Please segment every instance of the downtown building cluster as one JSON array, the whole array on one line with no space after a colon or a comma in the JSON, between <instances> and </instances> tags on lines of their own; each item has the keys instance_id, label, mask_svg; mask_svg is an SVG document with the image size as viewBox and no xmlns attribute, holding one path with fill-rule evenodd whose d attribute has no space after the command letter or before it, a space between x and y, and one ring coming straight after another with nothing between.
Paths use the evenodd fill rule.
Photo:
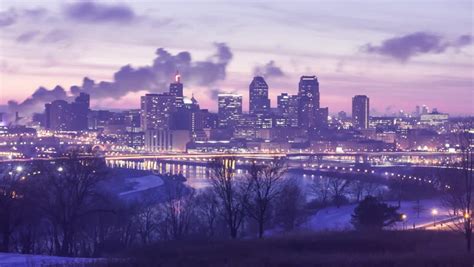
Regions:
<instances>
[{"instance_id":1,"label":"downtown building cluster","mask_svg":"<svg viewBox=\"0 0 474 267\"><path fill-rule=\"evenodd\" d=\"M140 109L118 110L91 110L89 94L81 93L70 101L56 100L46 104L43 113L34 114L32 122L22 123L24 120L18 113L14 122L0 127L0 153L29 155L46 157L74 146L87 150L99 149L106 151L137 153L181 152L249 152L253 151L270 152L308 151L313 152L392 151L418 150L429 151L441 151L456 146L456 141L452 138L460 121L449 119L447 114L440 113L435 109L431 110L425 106L417 107L413 115L402 112L388 116L371 116L369 98L363 94L352 97L352 111L349 117L342 111L335 115L329 116L329 109L320 105L320 84L316 76L302 76L296 84L297 94L283 93L276 96L276 105L272 105L269 96L270 87L263 77L258 76L249 81L248 100L238 93L221 93L216 96L217 113L201 108L195 96L187 97L179 72L164 93L148 93L140 98ZM248 101L249 111L244 113L243 106L244 101Z\"/></svg>"},{"instance_id":2,"label":"downtown building cluster","mask_svg":"<svg viewBox=\"0 0 474 267\"><path fill-rule=\"evenodd\" d=\"M183 95L183 86L178 73L174 82L170 84L169 91L161 94L147 94L141 98L141 123L144 133L144 146L146 151L174 151L195 150L199 151L222 150L237 150L252 147L259 149L269 144L269 140L283 140L275 147L288 148L288 141L293 138L311 135L328 127L328 108L320 108L319 85L316 76L302 76L300 80L298 94L294 95L282 94L277 98L277 107L272 109L269 97L269 86L263 77L255 76L249 85L249 113L244 113L242 108L244 99L242 95L233 93L220 93L217 97L218 113L214 114L205 109L200 109L198 102L193 96L190 100Z\"/></svg>"}]
</instances>

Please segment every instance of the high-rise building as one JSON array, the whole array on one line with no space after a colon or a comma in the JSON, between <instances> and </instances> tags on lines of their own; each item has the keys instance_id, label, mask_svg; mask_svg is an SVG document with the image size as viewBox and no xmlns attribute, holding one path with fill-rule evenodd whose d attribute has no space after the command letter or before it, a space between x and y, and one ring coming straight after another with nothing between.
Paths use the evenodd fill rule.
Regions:
<instances>
[{"instance_id":1,"label":"high-rise building","mask_svg":"<svg viewBox=\"0 0 474 267\"><path fill-rule=\"evenodd\" d=\"M298 96L296 95L288 95L287 93L283 93L277 97L277 106L278 112L281 116L281 117L283 124L279 126L292 127L298 127Z\"/></svg>"},{"instance_id":2,"label":"high-rise building","mask_svg":"<svg viewBox=\"0 0 474 267\"><path fill-rule=\"evenodd\" d=\"M65 131L69 130L70 122L70 112L69 105L67 101L61 100L56 100L50 103L45 104L45 113L46 121L45 125L47 129L58 131Z\"/></svg>"},{"instance_id":3,"label":"high-rise building","mask_svg":"<svg viewBox=\"0 0 474 267\"><path fill-rule=\"evenodd\" d=\"M145 132L146 130L159 129L169 129L171 124L171 119L172 113L176 110L175 103L176 97L168 93L163 93L161 94L147 94L141 97L141 126Z\"/></svg>"},{"instance_id":4,"label":"high-rise building","mask_svg":"<svg viewBox=\"0 0 474 267\"><path fill-rule=\"evenodd\" d=\"M218 126L221 128L231 127L235 126L238 120L242 113L242 96L239 94L218 94Z\"/></svg>"},{"instance_id":5,"label":"high-rise building","mask_svg":"<svg viewBox=\"0 0 474 267\"><path fill-rule=\"evenodd\" d=\"M69 103L63 100L56 100L52 102L45 105L45 126L47 129L59 131L79 131L88 129L88 123L89 105L90 99L89 94L81 93L73 102Z\"/></svg>"},{"instance_id":6,"label":"high-rise building","mask_svg":"<svg viewBox=\"0 0 474 267\"><path fill-rule=\"evenodd\" d=\"M320 100L319 91L319 84L316 76L303 76L300 78L298 94L299 100L298 118L299 126L307 128L315 125L314 117L315 112L319 107Z\"/></svg>"},{"instance_id":7,"label":"high-rise building","mask_svg":"<svg viewBox=\"0 0 474 267\"><path fill-rule=\"evenodd\" d=\"M262 114L268 114L270 109L270 100L268 97L268 91L269 87L263 77L259 76L255 76L249 86L249 112L251 115Z\"/></svg>"},{"instance_id":8,"label":"high-rise building","mask_svg":"<svg viewBox=\"0 0 474 267\"><path fill-rule=\"evenodd\" d=\"M200 130L204 129L204 123L205 115L203 111L201 110L199 105L197 101L194 96L190 99L188 98L184 98L184 105L180 108L175 111L172 115L172 128L175 130L189 130L193 133Z\"/></svg>"},{"instance_id":9,"label":"high-rise building","mask_svg":"<svg viewBox=\"0 0 474 267\"><path fill-rule=\"evenodd\" d=\"M88 129L88 116L90 104L90 97L89 95L84 93L79 93L81 94L77 97L76 97L75 101L70 104L71 112L71 130L84 130Z\"/></svg>"},{"instance_id":10,"label":"high-rise building","mask_svg":"<svg viewBox=\"0 0 474 267\"><path fill-rule=\"evenodd\" d=\"M176 96L175 97L175 104L176 108L181 108L184 104L183 84L181 82L181 77L178 71L177 70L175 77L175 81L171 83L170 82L169 91L170 95Z\"/></svg>"},{"instance_id":11,"label":"high-rise building","mask_svg":"<svg viewBox=\"0 0 474 267\"><path fill-rule=\"evenodd\" d=\"M369 99L367 96L363 95L357 95L353 97L352 102L352 116L354 127L360 129L367 129L369 126Z\"/></svg>"},{"instance_id":12,"label":"high-rise building","mask_svg":"<svg viewBox=\"0 0 474 267\"><path fill-rule=\"evenodd\" d=\"M249 86L249 114L256 117L256 123L255 127L260 128L272 128L272 118L270 114L270 100L268 97L268 86L264 78L260 76L255 76Z\"/></svg>"}]
</instances>

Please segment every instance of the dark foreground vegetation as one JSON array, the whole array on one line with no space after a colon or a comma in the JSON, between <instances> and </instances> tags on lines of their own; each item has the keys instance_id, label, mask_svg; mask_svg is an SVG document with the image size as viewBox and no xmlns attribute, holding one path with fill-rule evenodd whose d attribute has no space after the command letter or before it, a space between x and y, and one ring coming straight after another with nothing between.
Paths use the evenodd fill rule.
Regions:
<instances>
[{"instance_id":1,"label":"dark foreground vegetation","mask_svg":"<svg viewBox=\"0 0 474 267\"><path fill-rule=\"evenodd\" d=\"M325 266L441 266L473 266L474 260L474 254L467 253L464 246L462 235L450 232L418 231L388 231L367 233L363 232L352 231L346 232L302 233L264 239L209 241L178 241L157 243L132 250L127 254L134 259L117 265L132 266L221 266Z\"/></svg>"}]
</instances>

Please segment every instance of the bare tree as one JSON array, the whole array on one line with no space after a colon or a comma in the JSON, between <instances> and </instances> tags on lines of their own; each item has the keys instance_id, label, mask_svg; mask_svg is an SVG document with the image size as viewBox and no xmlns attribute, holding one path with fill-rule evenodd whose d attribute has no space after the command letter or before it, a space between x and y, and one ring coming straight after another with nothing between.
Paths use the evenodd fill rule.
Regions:
<instances>
[{"instance_id":1,"label":"bare tree","mask_svg":"<svg viewBox=\"0 0 474 267\"><path fill-rule=\"evenodd\" d=\"M280 158L276 158L271 161L269 165L264 166L253 163L250 168L246 181L247 181L247 186L250 190L248 201L246 204L249 216L256 220L258 227L258 234L259 238L263 238L265 224L267 223L270 218L270 207L273 202L280 194L283 188L283 177L286 172L286 165L284 160Z\"/></svg>"},{"instance_id":2,"label":"bare tree","mask_svg":"<svg viewBox=\"0 0 474 267\"><path fill-rule=\"evenodd\" d=\"M5 164L0 179L0 234L2 235L2 239L0 247L0 251L9 252L11 240L13 234L24 221L29 212L27 209L33 205L28 205L31 196L28 194L27 177L26 171L22 165L14 166L9 164Z\"/></svg>"},{"instance_id":3,"label":"bare tree","mask_svg":"<svg viewBox=\"0 0 474 267\"><path fill-rule=\"evenodd\" d=\"M196 214L200 221L201 225L204 229L206 236L211 238L215 236L216 232L216 225L219 213L220 212L219 207L219 203L216 195L214 191L208 189L204 189L201 193L197 195L195 200L196 204Z\"/></svg>"},{"instance_id":4,"label":"bare tree","mask_svg":"<svg viewBox=\"0 0 474 267\"><path fill-rule=\"evenodd\" d=\"M462 213L462 224L461 228L464 234L466 241L466 246L468 251L471 251L472 233L472 220L473 198L472 198L474 187L473 188L474 179L473 175L474 161L473 155L474 150L474 146L473 137L474 133L471 129L463 128L459 135L459 146L461 153L461 161L460 165L461 171L461 175L463 183L463 190L460 201Z\"/></svg>"},{"instance_id":5,"label":"bare tree","mask_svg":"<svg viewBox=\"0 0 474 267\"><path fill-rule=\"evenodd\" d=\"M328 205L330 197L331 192L330 187L330 180L331 178L321 176L320 178L315 178L309 186L310 192L320 203L323 207L324 206Z\"/></svg>"},{"instance_id":6,"label":"bare tree","mask_svg":"<svg viewBox=\"0 0 474 267\"><path fill-rule=\"evenodd\" d=\"M330 178L330 182L329 183L332 196L333 200L336 205L338 209L342 204L345 198L345 195L351 183L348 179L336 178L335 176L334 178Z\"/></svg>"},{"instance_id":7,"label":"bare tree","mask_svg":"<svg viewBox=\"0 0 474 267\"><path fill-rule=\"evenodd\" d=\"M462 232L466 241L466 247L468 251L471 251L472 236L472 214L474 202L473 193L474 188L473 165L474 160L473 155L474 144L473 139L474 132L470 129L471 125L462 125L458 130L457 142L458 140L457 148L460 153L460 162L450 167L440 179L441 183L445 192L443 199L443 205L450 209L452 215L459 216L460 219L452 225L453 230L456 230Z\"/></svg>"},{"instance_id":8,"label":"bare tree","mask_svg":"<svg viewBox=\"0 0 474 267\"><path fill-rule=\"evenodd\" d=\"M100 187L100 183L105 177L105 164L103 160L98 158L88 159L80 159L76 153L71 153L67 159L56 161L54 165L47 163L43 166L42 171L44 175L38 180L37 187L38 191L37 196L41 208L52 225L53 241L56 253L60 255L73 255L78 231L81 227L82 220L93 213L107 211L100 205L104 200Z\"/></svg>"},{"instance_id":9,"label":"bare tree","mask_svg":"<svg viewBox=\"0 0 474 267\"><path fill-rule=\"evenodd\" d=\"M237 238L238 231L242 223L245 216L245 204L248 198L249 192L248 183L246 186L236 181L235 177L236 171L236 162L235 158L217 158L209 164L210 170L210 175L209 180L212 187L218 198L221 212L229 230L231 238Z\"/></svg>"},{"instance_id":10,"label":"bare tree","mask_svg":"<svg viewBox=\"0 0 474 267\"><path fill-rule=\"evenodd\" d=\"M161 223L161 234L165 239L180 240L190 234L191 226L194 216L194 190L189 189L180 183L172 181L166 190L166 200L160 205L162 213L164 217Z\"/></svg>"},{"instance_id":11,"label":"bare tree","mask_svg":"<svg viewBox=\"0 0 474 267\"><path fill-rule=\"evenodd\" d=\"M137 233L141 240L142 244L149 244L150 241L152 241L158 229L158 222L161 220L156 197L154 194L149 194L145 193L146 194L140 202L141 203L137 203L136 208L137 212L134 216L134 223L137 229Z\"/></svg>"},{"instance_id":12,"label":"bare tree","mask_svg":"<svg viewBox=\"0 0 474 267\"><path fill-rule=\"evenodd\" d=\"M283 187L282 191L276 201L275 208L275 212L276 222L286 231L290 231L294 229L299 225L305 221L307 214L305 207L306 205L306 197L303 191L300 186L295 179L288 179L285 183Z\"/></svg>"}]
</instances>

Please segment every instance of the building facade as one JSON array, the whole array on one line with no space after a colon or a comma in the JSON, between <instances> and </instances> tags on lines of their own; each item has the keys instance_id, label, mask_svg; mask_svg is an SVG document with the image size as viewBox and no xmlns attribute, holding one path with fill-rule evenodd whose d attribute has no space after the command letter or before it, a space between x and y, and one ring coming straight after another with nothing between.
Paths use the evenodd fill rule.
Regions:
<instances>
[{"instance_id":1,"label":"building facade","mask_svg":"<svg viewBox=\"0 0 474 267\"><path fill-rule=\"evenodd\" d=\"M176 97L168 93L164 93L160 94L147 94L141 97L141 126L144 131L148 130L159 129L169 129L171 124L171 117L176 108L175 103Z\"/></svg>"},{"instance_id":2,"label":"building facade","mask_svg":"<svg viewBox=\"0 0 474 267\"><path fill-rule=\"evenodd\" d=\"M363 95L357 95L353 97L352 102L352 118L354 127L358 129L367 129L369 126L369 99L367 96Z\"/></svg>"},{"instance_id":3,"label":"building facade","mask_svg":"<svg viewBox=\"0 0 474 267\"><path fill-rule=\"evenodd\" d=\"M298 120L299 126L307 128L313 126L315 122L314 118L315 110L319 109L320 101L319 88L319 84L318 80L316 76L302 76L299 83L298 96L299 105L298 110Z\"/></svg>"},{"instance_id":4,"label":"building facade","mask_svg":"<svg viewBox=\"0 0 474 267\"><path fill-rule=\"evenodd\" d=\"M219 128L233 127L239 122L239 118L242 114L242 96L239 94L218 94L218 124Z\"/></svg>"}]
</instances>

